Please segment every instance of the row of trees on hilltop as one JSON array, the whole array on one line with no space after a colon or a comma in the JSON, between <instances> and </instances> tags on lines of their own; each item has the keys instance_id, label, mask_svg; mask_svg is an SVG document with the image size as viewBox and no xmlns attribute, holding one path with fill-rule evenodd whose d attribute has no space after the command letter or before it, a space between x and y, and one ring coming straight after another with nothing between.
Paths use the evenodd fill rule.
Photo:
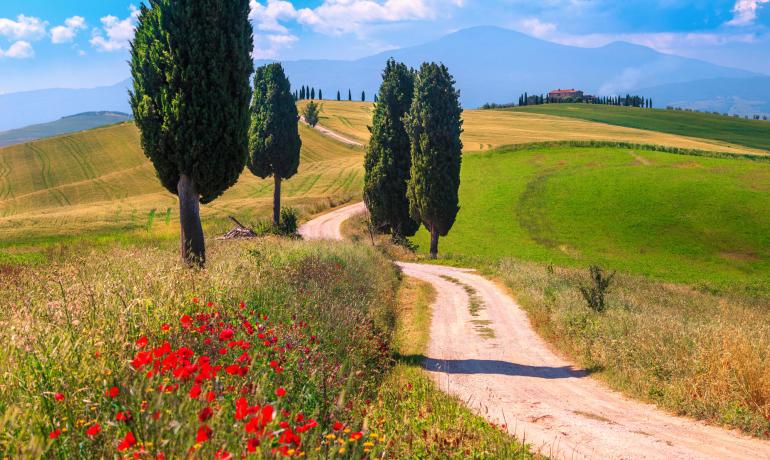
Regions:
<instances>
[{"instance_id":1,"label":"row of trees on hilltop","mask_svg":"<svg viewBox=\"0 0 770 460\"><path fill-rule=\"evenodd\" d=\"M294 98L296 101L303 100L324 100L322 89L318 89L318 91L313 87L302 86L300 89L294 92ZM347 95L347 101L353 101L353 95L351 90L349 88ZM360 98L361 102L366 102L366 92L362 90ZM342 95L338 89L336 96L336 101L342 101ZM377 102L377 95L375 95L374 102Z\"/></svg>"},{"instance_id":2,"label":"row of trees on hilltop","mask_svg":"<svg viewBox=\"0 0 770 460\"><path fill-rule=\"evenodd\" d=\"M522 106L567 103L580 103L645 108L653 108L653 100L641 96L628 94L624 97L620 96L605 96L607 97L588 96L565 98L553 98L548 95L530 95L526 92L519 97L517 104L486 104L481 108L499 108L509 106Z\"/></svg>"},{"instance_id":3,"label":"row of trees on hilltop","mask_svg":"<svg viewBox=\"0 0 770 460\"><path fill-rule=\"evenodd\" d=\"M414 236L422 223L431 234L430 255L437 258L439 237L447 235L454 223L459 209L459 193L462 144L460 137L462 132L461 109L454 80L444 65L425 62L417 72L392 59L387 62L374 111L371 138L366 150L364 200L370 212L372 224L378 231L392 234L395 239Z\"/></svg>"},{"instance_id":4,"label":"row of trees on hilltop","mask_svg":"<svg viewBox=\"0 0 770 460\"><path fill-rule=\"evenodd\" d=\"M249 0L197 0L180 6L179 2L155 1L141 7L134 39L132 43L130 64L133 82L130 101L145 155L151 160L164 187L179 197L181 254L186 264L200 266L205 263L205 244L200 215L200 203L212 202L235 184L246 166L255 175L262 178L273 177L275 184L273 221L276 226L280 223L281 182L295 175L299 167L301 142L298 129L298 113L289 82L280 64L272 64L256 69L253 90L248 79L254 70L250 54L253 50L252 27L249 18Z\"/></svg>"}]
</instances>

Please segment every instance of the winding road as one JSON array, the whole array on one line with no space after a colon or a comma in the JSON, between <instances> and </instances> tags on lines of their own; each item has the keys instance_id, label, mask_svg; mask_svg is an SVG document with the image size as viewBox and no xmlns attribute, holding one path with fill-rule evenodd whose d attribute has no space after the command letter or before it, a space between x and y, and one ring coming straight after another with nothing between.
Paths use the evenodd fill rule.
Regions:
<instances>
[{"instance_id":1,"label":"winding road","mask_svg":"<svg viewBox=\"0 0 770 460\"><path fill-rule=\"evenodd\" d=\"M405 275L431 283L438 292L433 308L428 355L425 366L441 389L462 399L474 410L494 423L505 424L509 432L551 458L569 459L770 459L770 443L690 419L670 415L650 405L631 400L609 389L555 354L533 329L525 313L501 287L469 270L433 265L398 263ZM307 239L342 240L340 226L346 219L366 211L363 202L333 211L303 225L299 232Z\"/></svg>"}]
</instances>

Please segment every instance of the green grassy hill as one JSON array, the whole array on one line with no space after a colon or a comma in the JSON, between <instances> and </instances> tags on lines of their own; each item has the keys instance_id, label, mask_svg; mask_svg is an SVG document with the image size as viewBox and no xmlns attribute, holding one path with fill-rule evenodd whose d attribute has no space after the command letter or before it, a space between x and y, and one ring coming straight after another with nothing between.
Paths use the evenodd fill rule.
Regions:
<instances>
[{"instance_id":1,"label":"green grassy hill","mask_svg":"<svg viewBox=\"0 0 770 460\"><path fill-rule=\"evenodd\" d=\"M572 118L613 125L713 140L765 150L770 150L770 122L743 119L711 114L668 110L645 110L633 108L597 105L577 104L549 104L545 105L521 107L507 110L522 113L534 113Z\"/></svg>"},{"instance_id":2,"label":"green grassy hill","mask_svg":"<svg viewBox=\"0 0 770 460\"><path fill-rule=\"evenodd\" d=\"M130 115L118 112L88 112L61 118L53 122L28 126L26 127L4 132L0 132L0 147L23 143L54 136L82 131L127 121L131 119Z\"/></svg>"},{"instance_id":3,"label":"green grassy hill","mask_svg":"<svg viewBox=\"0 0 770 460\"><path fill-rule=\"evenodd\" d=\"M144 156L139 145L138 132L132 123L116 125L0 149L0 248L40 240L55 240L73 235L109 233L144 229L156 215L154 231L173 238L178 231L175 225L160 225L169 209L171 224L177 217L177 199L160 186L151 163ZM302 160L299 174L284 184L286 204L312 213L333 203L347 200L360 192L362 180L362 150L345 146L303 126L300 133L303 139ZM259 180L246 170L238 184L213 203L202 207L204 225L209 233L218 233L230 226L225 217L232 215L246 222L266 215L272 203L272 180Z\"/></svg>"},{"instance_id":4,"label":"green grassy hill","mask_svg":"<svg viewBox=\"0 0 770 460\"><path fill-rule=\"evenodd\" d=\"M456 224L447 238L442 239L440 250L445 254L494 260L507 256L565 266L587 267L589 263L675 282L730 284L761 284L766 290L770 263L770 163L746 160L706 158L624 148L581 148L563 147L504 150L467 155L463 159L460 211ZM424 251L429 246L428 235L423 229L416 240Z\"/></svg>"}]
</instances>

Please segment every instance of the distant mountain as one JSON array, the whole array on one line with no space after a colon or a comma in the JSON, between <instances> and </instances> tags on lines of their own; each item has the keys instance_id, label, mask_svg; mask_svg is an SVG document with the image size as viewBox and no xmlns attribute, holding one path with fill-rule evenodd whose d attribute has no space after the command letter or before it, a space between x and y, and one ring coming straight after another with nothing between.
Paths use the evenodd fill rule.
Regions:
<instances>
[{"instance_id":1,"label":"distant mountain","mask_svg":"<svg viewBox=\"0 0 770 460\"><path fill-rule=\"evenodd\" d=\"M559 88L578 88L588 92L603 95L623 94L643 88L710 78L748 78L758 76L750 72L719 66L701 61L663 54L646 47L620 42L597 48L583 48L567 46L544 41L510 30L493 27L476 27L451 34L433 42L413 47L389 51L354 61L336 61L322 60L288 61L283 63L294 86L309 85L323 90L327 98L335 96L338 89L346 99L348 89L352 90L354 100L359 100L362 90L366 91L367 99L371 100L379 85L381 73L387 59L391 56L416 68L424 61L441 61L449 67L461 91L463 105L467 108L475 108L487 102L509 102L517 100L520 93L540 94Z\"/></svg>"},{"instance_id":2,"label":"distant mountain","mask_svg":"<svg viewBox=\"0 0 770 460\"><path fill-rule=\"evenodd\" d=\"M699 80L683 83L676 83L647 88L639 91L653 99L656 106L669 106L711 112L745 115L759 115L770 116L770 77L757 77L748 79L720 78Z\"/></svg>"},{"instance_id":3,"label":"distant mountain","mask_svg":"<svg viewBox=\"0 0 770 460\"><path fill-rule=\"evenodd\" d=\"M131 120L133 118L129 114L121 112L87 112L64 117L56 121L42 124L33 125L4 132L0 132L0 147L23 143L36 140L95 128L114 124Z\"/></svg>"},{"instance_id":4,"label":"distant mountain","mask_svg":"<svg viewBox=\"0 0 770 460\"><path fill-rule=\"evenodd\" d=\"M113 86L84 89L52 89L6 94L0 95L0 132L23 127L30 125L50 122L75 113L106 111L123 112L127 113L131 111L128 101L128 90L132 81L126 80Z\"/></svg>"}]
</instances>

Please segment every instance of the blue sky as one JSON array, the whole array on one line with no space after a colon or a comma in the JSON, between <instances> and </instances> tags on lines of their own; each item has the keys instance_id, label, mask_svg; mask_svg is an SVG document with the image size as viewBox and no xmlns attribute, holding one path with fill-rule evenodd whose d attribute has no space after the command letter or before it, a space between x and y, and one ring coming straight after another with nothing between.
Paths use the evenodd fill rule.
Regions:
<instances>
[{"instance_id":1,"label":"blue sky","mask_svg":"<svg viewBox=\"0 0 770 460\"><path fill-rule=\"evenodd\" d=\"M494 25L514 29L545 40L578 46L594 47L620 40L646 45L667 53L702 59L719 64L770 74L770 0L349 0L251 0L255 37L255 57L270 59L353 59L389 49L423 43L459 29L480 25ZM115 83L128 77L128 43L131 38L139 0L1 0L0 5L0 93L55 87L91 87Z\"/></svg>"}]
</instances>

